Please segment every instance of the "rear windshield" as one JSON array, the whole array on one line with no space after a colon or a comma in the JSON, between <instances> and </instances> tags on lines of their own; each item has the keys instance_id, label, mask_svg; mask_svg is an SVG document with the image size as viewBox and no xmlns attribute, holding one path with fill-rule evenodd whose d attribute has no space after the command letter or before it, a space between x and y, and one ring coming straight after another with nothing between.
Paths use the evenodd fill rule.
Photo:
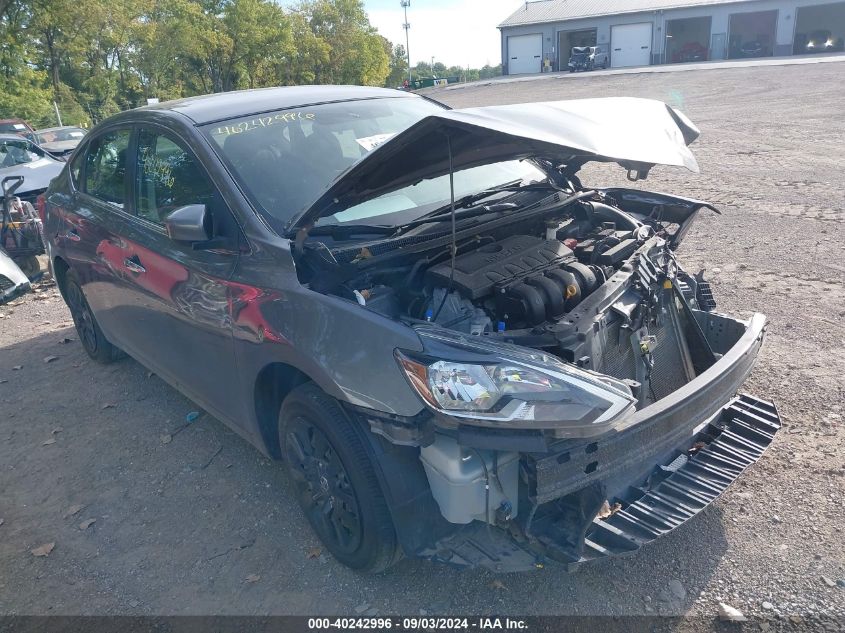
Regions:
<instances>
[{"instance_id":1,"label":"rear windshield","mask_svg":"<svg viewBox=\"0 0 845 633\"><path fill-rule=\"evenodd\" d=\"M337 177L383 142L425 117L442 111L441 107L421 98L388 98L323 104L241 117L206 125L204 130L256 206L271 219L274 226L278 229L294 216L307 209Z\"/></svg>"},{"instance_id":2,"label":"rear windshield","mask_svg":"<svg viewBox=\"0 0 845 633\"><path fill-rule=\"evenodd\" d=\"M48 143L68 141L80 141L86 133L85 129L75 128L61 128L63 129L40 131L36 131L35 135L38 143Z\"/></svg>"},{"instance_id":3,"label":"rear windshield","mask_svg":"<svg viewBox=\"0 0 845 633\"><path fill-rule=\"evenodd\" d=\"M22 123L8 122L0 123L0 132L7 133L22 133L28 131L28 128Z\"/></svg>"}]
</instances>

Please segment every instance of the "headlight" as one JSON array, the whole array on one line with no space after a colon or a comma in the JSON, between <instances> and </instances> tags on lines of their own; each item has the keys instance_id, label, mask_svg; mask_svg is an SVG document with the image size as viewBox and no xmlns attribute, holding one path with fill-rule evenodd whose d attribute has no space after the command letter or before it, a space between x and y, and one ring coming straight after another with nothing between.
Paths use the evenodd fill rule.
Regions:
<instances>
[{"instance_id":1,"label":"headlight","mask_svg":"<svg viewBox=\"0 0 845 633\"><path fill-rule=\"evenodd\" d=\"M606 431L609 424L633 411L635 400L624 383L575 368L544 355L542 366L521 359L495 358L488 362L464 362L426 357L397 351L396 357L410 384L430 408L468 424L516 428L555 429L559 436L585 437Z\"/></svg>"}]
</instances>

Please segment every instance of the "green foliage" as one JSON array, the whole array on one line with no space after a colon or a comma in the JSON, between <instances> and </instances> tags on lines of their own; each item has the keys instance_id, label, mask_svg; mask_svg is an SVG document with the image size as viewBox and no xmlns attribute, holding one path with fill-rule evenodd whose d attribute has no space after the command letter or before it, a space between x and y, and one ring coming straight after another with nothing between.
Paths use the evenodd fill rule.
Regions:
<instances>
[{"instance_id":1,"label":"green foliage","mask_svg":"<svg viewBox=\"0 0 845 633\"><path fill-rule=\"evenodd\" d=\"M389 52L390 57L389 68L389 73L385 85L388 87L397 87L403 85L403 82L408 79L408 63L406 50L404 46L400 44L393 47L391 46ZM390 43L385 39L385 43L390 47Z\"/></svg>"},{"instance_id":2,"label":"green foliage","mask_svg":"<svg viewBox=\"0 0 845 633\"><path fill-rule=\"evenodd\" d=\"M45 73L25 67L11 77L4 80L4 87L0 92L0 118L21 118L29 122L33 125L44 126L55 125L55 114L52 108L52 93L48 86L47 78Z\"/></svg>"},{"instance_id":3,"label":"green foliage","mask_svg":"<svg viewBox=\"0 0 845 633\"><path fill-rule=\"evenodd\" d=\"M37 126L56 125L53 101L58 104L64 124L88 125L124 109L144 105L149 97L164 100L205 93L267 86L321 83L400 86L407 77L407 56L403 45L394 46L370 25L362 0L302 0L290 9L273 0L0 0L0 117L20 117ZM486 72L436 64L433 71L440 77L484 78ZM431 77L432 69L422 62L414 69L417 76Z\"/></svg>"}]
</instances>

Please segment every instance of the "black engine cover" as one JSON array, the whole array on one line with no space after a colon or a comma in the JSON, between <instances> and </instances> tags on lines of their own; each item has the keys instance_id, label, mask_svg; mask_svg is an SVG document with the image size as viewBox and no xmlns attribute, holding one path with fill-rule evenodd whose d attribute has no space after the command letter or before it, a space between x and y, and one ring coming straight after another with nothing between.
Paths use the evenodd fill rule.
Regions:
<instances>
[{"instance_id":1,"label":"black engine cover","mask_svg":"<svg viewBox=\"0 0 845 633\"><path fill-rule=\"evenodd\" d=\"M575 260L573 252L560 241L544 239L526 235L515 235L494 243L485 245L470 253L456 257L453 285L466 299L474 300L490 295L497 284L523 278L534 273ZM428 272L428 279L433 285L448 286L451 272L451 262L446 262L431 268Z\"/></svg>"}]
</instances>

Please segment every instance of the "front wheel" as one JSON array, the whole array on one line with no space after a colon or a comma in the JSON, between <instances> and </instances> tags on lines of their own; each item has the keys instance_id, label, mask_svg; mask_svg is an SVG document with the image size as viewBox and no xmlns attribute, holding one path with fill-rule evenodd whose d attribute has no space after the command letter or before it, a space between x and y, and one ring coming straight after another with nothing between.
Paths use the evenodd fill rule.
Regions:
<instances>
[{"instance_id":1,"label":"front wheel","mask_svg":"<svg viewBox=\"0 0 845 633\"><path fill-rule=\"evenodd\" d=\"M346 415L337 402L312 383L306 383L294 389L283 402L279 417L279 438L288 473L294 483L299 503L313 529L326 547L338 561L354 569L374 573L382 572L399 560L401 554L391 517L360 429Z\"/></svg>"}]
</instances>

